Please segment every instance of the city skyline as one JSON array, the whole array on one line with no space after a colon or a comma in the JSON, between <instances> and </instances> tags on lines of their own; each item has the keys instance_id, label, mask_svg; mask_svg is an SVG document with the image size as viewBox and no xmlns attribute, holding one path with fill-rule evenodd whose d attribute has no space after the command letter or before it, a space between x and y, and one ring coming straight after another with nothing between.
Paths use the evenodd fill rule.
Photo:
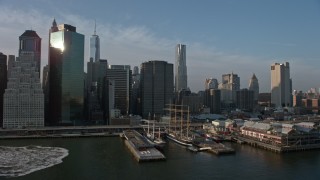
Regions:
<instances>
[{"instance_id":1,"label":"city skyline","mask_svg":"<svg viewBox=\"0 0 320 180\"><path fill-rule=\"evenodd\" d=\"M241 77L241 88L247 88L253 72L258 77L260 86L260 92L270 92L270 67L271 63L288 61L291 66L291 75L293 82L293 89L306 91L312 87L319 88L320 83L305 77L315 77L319 75L317 70L318 60L320 56L317 47L319 47L319 23L315 23L320 15L320 3L316 1L301 2L297 1L271 1L260 3L253 1L238 2L234 1L203 1L202 3L190 2L183 2L184 11L175 11L180 5L179 1L172 2L166 1L157 2L139 1L135 2L125 1L103 3L99 2L86 3L77 1L77 5L72 1L65 3L63 7L58 7L59 0L55 3L38 0L25 2L15 1L0 1L1 18L0 23L4 25L0 30L0 38L3 43L0 44L0 51L7 55L18 55L16 39L24 29L34 29L42 39L42 66L47 65L48 51L46 47L48 43L48 30L54 17L59 24L65 23L75 25L79 32L85 35L85 65L89 58L89 39L92 34L95 18L97 23L97 33L100 37L101 51L101 58L106 59L112 64L128 64L132 66L138 66L143 62L153 59L160 59L174 64L175 58L174 46L178 43L182 43L188 46L187 60L188 74L188 83L192 91L205 90L203 83L206 78L215 78L219 80L222 74L233 72Z\"/></svg>"}]
</instances>

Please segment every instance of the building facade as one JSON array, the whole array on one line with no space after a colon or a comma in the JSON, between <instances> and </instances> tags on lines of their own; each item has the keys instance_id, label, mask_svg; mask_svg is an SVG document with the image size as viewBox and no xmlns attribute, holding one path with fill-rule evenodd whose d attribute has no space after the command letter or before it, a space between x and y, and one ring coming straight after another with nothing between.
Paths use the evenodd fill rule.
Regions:
<instances>
[{"instance_id":1,"label":"building facade","mask_svg":"<svg viewBox=\"0 0 320 180\"><path fill-rule=\"evenodd\" d=\"M175 71L175 92L179 92L180 90L185 89L185 90L188 88L187 83L187 75L186 56L186 45L181 44L177 44L176 48L176 52Z\"/></svg>"},{"instance_id":2,"label":"building facade","mask_svg":"<svg viewBox=\"0 0 320 180\"><path fill-rule=\"evenodd\" d=\"M5 90L7 86L7 56L0 52L0 127L2 127L3 119L3 98Z\"/></svg>"},{"instance_id":3,"label":"building facade","mask_svg":"<svg viewBox=\"0 0 320 180\"><path fill-rule=\"evenodd\" d=\"M254 91L246 89L241 89L236 92L236 107L242 110L252 111L254 107Z\"/></svg>"},{"instance_id":4,"label":"building facade","mask_svg":"<svg viewBox=\"0 0 320 180\"><path fill-rule=\"evenodd\" d=\"M257 78L255 74L253 74L253 75L249 82L249 87L248 89L254 92L254 101L256 102L258 101L259 91L259 83Z\"/></svg>"},{"instance_id":5,"label":"building facade","mask_svg":"<svg viewBox=\"0 0 320 180\"><path fill-rule=\"evenodd\" d=\"M205 80L205 89L218 89L219 84L217 79L213 78L209 78Z\"/></svg>"},{"instance_id":6,"label":"building facade","mask_svg":"<svg viewBox=\"0 0 320 180\"><path fill-rule=\"evenodd\" d=\"M88 58L92 58L94 62L96 62L100 60L100 41L99 37L96 33L96 25L95 23L94 33L90 38L90 57Z\"/></svg>"},{"instance_id":7,"label":"building facade","mask_svg":"<svg viewBox=\"0 0 320 180\"><path fill-rule=\"evenodd\" d=\"M271 65L271 103L276 107L292 106L292 93L291 95L292 89L292 82L290 78L290 70L289 63L287 62L283 64L277 63L275 63Z\"/></svg>"},{"instance_id":8,"label":"building facade","mask_svg":"<svg viewBox=\"0 0 320 180\"><path fill-rule=\"evenodd\" d=\"M218 89L206 89L205 92L204 101L204 105L210 108L210 113L215 114L220 114L221 112L221 91Z\"/></svg>"},{"instance_id":9,"label":"building facade","mask_svg":"<svg viewBox=\"0 0 320 180\"><path fill-rule=\"evenodd\" d=\"M19 38L19 57L21 53L24 52L28 51L29 52L33 52L34 56L34 60L36 61L36 72L38 72L40 73L41 63L41 39L35 31L31 30L26 30ZM40 78L40 74L39 75Z\"/></svg>"},{"instance_id":10,"label":"building facade","mask_svg":"<svg viewBox=\"0 0 320 180\"><path fill-rule=\"evenodd\" d=\"M66 24L62 24L57 27L53 27L50 34L49 61L49 114L48 125L72 125L81 124L83 119L84 101L84 75L83 71L84 63L84 35L80 34L76 32L76 27Z\"/></svg>"},{"instance_id":11,"label":"building facade","mask_svg":"<svg viewBox=\"0 0 320 180\"><path fill-rule=\"evenodd\" d=\"M164 109L166 104L172 103L173 93L174 89L173 74L173 64L168 63L164 61L159 61L155 60L151 61L145 62L141 64L140 82L141 104L142 117L147 119L149 114L155 115L157 117L164 114Z\"/></svg>"},{"instance_id":12,"label":"building facade","mask_svg":"<svg viewBox=\"0 0 320 180\"><path fill-rule=\"evenodd\" d=\"M16 61L11 71L10 77L8 80L7 88L4 95L3 122L3 128L12 128L35 127L44 127L44 95L41 86L39 72L35 70L37 70L37 53L35 57L34 52L30 51L20 51L19 60L20 61Z\"/></svg>"},{"instance_id":13,"label":"building facade","mask_svg":"<svg viewBox=\"0 0 320 180\"><path fill-rule=\"evenodd\" d=\"M120 109L121 114L124 115L129 115L130 113L130 101L132 86L132 73L130 65L109 65L109 67L107 71L107 80L112 81L113 79L114 83L114 103L115 109Z\"/></svg>"},{"instance_id":14,"label":"building facade","mask_svg":"<svg viewBox=\"0 0 320 180\"><path fill-rule=\"evenodd\" d=\"M222 81L220 85L219 83L219 88L221 91L221 101L225 104L232 104L236 102L236 91L240 90L240 77L236 74L230 73L232 74L223 74L222 77Z\"/></svg>"}]
</instances>

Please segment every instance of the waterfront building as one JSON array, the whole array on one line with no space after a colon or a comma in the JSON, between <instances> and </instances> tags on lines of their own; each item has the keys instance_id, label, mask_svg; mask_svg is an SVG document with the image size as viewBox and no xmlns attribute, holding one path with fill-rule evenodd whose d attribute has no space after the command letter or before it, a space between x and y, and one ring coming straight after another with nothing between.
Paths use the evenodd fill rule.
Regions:
<instances>
[{"instance_id":1,"label":"waterfront building","mask_svg":"<svg viewBox=\"0 0 320 180\"><path fill-rule=\"evenodd\" d=\"M254 107L254 98L255 92L252 90L245 89L241 89L236 92L236 107L242 110L245 110L252 111Z\"/></svg>"},{"instance_id":2,"label":"waterfront building","mask_svg":"<svg viewBox=\"0 0 320 180\"><path fill-rule=\"evenodd\" d=\"M76 32L76 27L66 24L62 24L57 27L54 20L50 35L49 60L49 115L48 124L53 125L72 125L81 124L83 119L84 101L84 75L83 71L84 63L84 35L80 34Z\"/></svg>"},{"instance_id":3,"label":"waterfront building","mask_svg":"<svg viewBox=\"0 0 320 180\"><path fill-rule=\"evenodd\" d=\"M36 72L38 72L40 73L41 63L41 39L35 31L31 30L26 30L19 38L19 57L21 53L24 52L28 51L29 52L33 52L34 56L34 60L36 61ZM40 78L40 74L39 75Z\"/></svg>"},{"instance_id":4,"label":"waterfront building","mask_svg":"<svg viewBox=\"0 0 320 180\"><path fill-rule=\"evenodd\" d=\"M3 122L3 128L39 127L44 127L44 95L41 86L39 73L37 70L37 54L32 51L20 51L19 59L15 62L8 80L7 88L4 95Z\"/></svg>"},{"instance_id":5,"label":"waterfront building","mask_svg":"<svg viewBox=\"0 0 320 180\"><path fill-rule=\"evenodd\" d=\"M209 78L205 80L205 89L218 89L219 84L217 79L213 78Z\"/></svg>"},{"instance_id":6,"label":"waterfront building","mask_svg":"<svg viewBox=\"0 0 320 180\"><path fill-rule=\"evenodd\" d=\"M261 146L267 147L273 149L279 149L276 147L282 147L289 150L307 149L317 145L318 147L320 144L319 132L317 129L319 128L319 124L314 122L302 122L289 124L276 122L267 123L250 121L246 121L241 129L241 137L246 138L241 140L257 141L262 144Z\"/></svg>"},{"instance_id":7,"label":"waterfront building","mask_svg":"<svg viewBox=\"0 0 320 180\"><path fill-rule=\"evenodd\" d=\"M277 63L275 63L271 65L271 103L275 105L275 107L293 106L292 105L292 94L291 96L292 90L292 81L290 78L290 70L289 63L287 62L283 64Z\"/></svg>"},{"instance_id":8,"label":"waterfront building","mask_svg":"<svg viewBox=\"0 0 320 180\"><path fill-rule=\"evenodd\" d=\"M109 67L107 70L107 80L114 80L114 97L115 99L114 104L114 108L119 109L122 115L129 115L130 113L130 101L132 86L132 73L130 65L109 65Z\"/></svg>"},{"instance_id":9,"label":"waterfront building","mask_svg":"<svg viewBox=\"0 0 320 180\"><path fill-rule=\"evenodd\" d=\"M249 82L249 87L248 89L253 91L254 93L254 99L255 103L257 103L259 94L259 83L257 78L255 74L254 73Z\"/></svg>"},{"instance_id":10,"label":"waterfront building","mask_svg":"<svg viewBox=\"0 0 320 180\"><path fill-rule=\"evenodd\" d=\"M154 60L152 61L145 62L141 64L140 84L141 102L141 109L143 118L148 118L149 113L158 117L164 114L164 109L166 104L170 104L172 102L174 87L173 89L174 84L173 79L173 64L168 63L165 61Z\"/></svg>"},{"instance_id":11,"label":"waterfront building","mask_svg":"<svg viewBox=\"0 0 320 180\"><path fill-rule=\"evenodd\" d=\"M4 54L0 52L0 127L2 127L3 119L3 97L5 90L7 86L7 56Z\"/></svg>"},{"instance_id":12,"label":"waterfront building","mask_svg":"<svg viewBox=\"0 0 320 180\"><path fill-rule=\"evenodd\" d=\"M187 83L187 75L186 56L186 45L181 44L177 44L176 48L176 52L175 71L175 92L178 92L183 89L187 89L188 88Z\"/></svg>"},{"instance_id":13,"label":"waterfront building","mask_svg":"<svg viewBox=\"0 0 320 180\"><path fill-rule=\"evenodd\" d=\"M111 110L115 109L115 80L113 79L109 79L106 77L105 76L103 83L103 88L102 105L104 119L104 123L110 125L111 111Z\"/></svg>"},{"instance_id":14,"label":"waterfront building","mask_svg":"<svg viewBox=\"0 0 320 180\"><path fill-rule=\"evenodd\" d=\"M130 105L132 114L141 114L140 103L140 76L139 69L136 65L133 69L132 80L132 94L130 102L132 104Z\"/></svg>"}]
</instances>

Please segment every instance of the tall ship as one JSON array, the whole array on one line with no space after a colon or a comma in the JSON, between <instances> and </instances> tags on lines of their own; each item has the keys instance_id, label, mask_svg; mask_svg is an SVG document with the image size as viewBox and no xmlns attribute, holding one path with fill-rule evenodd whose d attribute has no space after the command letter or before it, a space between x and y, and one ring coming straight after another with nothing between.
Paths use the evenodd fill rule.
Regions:
<instances>
[{"instance_id":1,"label":"tall ship","mask_svg":"<svg viewBox=\"0 0 320 180\"><path fill-rule=\"evenodd\" d=\"M189 106L185 105L182 105L168 104L166 110L169 114L170 119L169 122L169 127L167 131L166 137L170 140L171 140L181 145L186 146L192 146L192 139L190 131L190 121Z\"/></svg>"},{"instance_id":2,"label":"tall ship","mask_svg":"<svg viewBox=\"0 0 320 180\"><path fill-rule=\"evenodd\" d=\"M147 120L148 125L147 128L146 133L146 137L150 143L158 147L162 147L167 143L162 139L161 134L161 126L159 123L157 129L156 127L156 121L154 120ZM151 130L150 124L152 124L152 128Z\"/></svg>"}]
</instances>

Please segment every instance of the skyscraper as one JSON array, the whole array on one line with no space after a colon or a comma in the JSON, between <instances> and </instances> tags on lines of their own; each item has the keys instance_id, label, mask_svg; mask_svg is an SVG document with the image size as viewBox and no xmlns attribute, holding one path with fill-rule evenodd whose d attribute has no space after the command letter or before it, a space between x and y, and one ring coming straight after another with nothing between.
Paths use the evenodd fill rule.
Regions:
<instances>
[{"instance_id":1,"label":"skyscraper","mask_svg":"<svg viewBox=\"0 0 320 180\"><path fill-rule=\"evenodd\" d=\"M49 61L49 115L48 124L52 125L65 124L79 124L83 120L84 86L84 75L83 71L84 63L84 35L80 34L76 32L76 27L66 24L59 25L58 27L53 27L57 24L53 24L52 30L50 34Z\"/></svg>"},{"instance_id":2,"label":"skyscraper","mask_svg":"<svg viewBox=\"0 0 320 180\"><path fill-rule=\"evenodd\" d=\"M236 74L232 73L230 74L223 74L222 77L222 81L219 88L221 91L221 101L228 104L233 103L235 103L236 99L236 91L240 90L240 77Z\"/></svg>"},{"instance_id":3,"label":"skyscraper","mask_svg":"<svg viewBox=\"0 0 320 180\"><path fill-rule=\"evenodd\" d=\"M33 52L34 56L34 60L36 61L36 72L39 72L39 78L40 76L41 58L41 39L35 31L31 30L26 30L19 38L19 57L21 53L26 51L31 52Z\"/></svg>"},{"instance_id":4,"label":"skyscraper","mask_svg":"<svg viewBox=\"0 0 320 180\"><path fill-rule=\"evenodd\" d=\"M7 56L0 52L0 127L2 127L3 117L3 97L5 90L7 86Z\"/></svg>"},{"instance_id":5,"label":"skyscraper","mask_svg":"<svg viewBox=\"0 0 320 180\"><path fill-rule=\"evenodd\" d=\"M5 91L4 97L3 122L3 127L8 128L36 127L40 127L44 126L44 95L41 86L39 72L35 70L37 70L37 54L35 55L33 51L21 51L19 57L19 61L15 61L13 68L11 70L11 74L8 80L7 88Z\"/></svg>"},{"instance_id":6,"label":"skyscraper","mask_svg":"<svg viewBox=\"0 0 320 180\"><path fill-rule=\"evenodd\" d=\"M176 52L175 71L175 91L178 92L183 89L185 89L186 90L188 88L187 83L187 75L186 56L186 45L178 44L177 44L176 48Z\"/></svg>"},{"instance_id":7,"label":"skyscraper","mask_svg":"<svg viewBox=\"0 0 320 180\"><path fill-rule=\"evenodd\" d=\"M132 73L130 65L109 65L109 69L107 71L107 80L110 82L114 81L114 92L114 103L115 109L119 109L122 115L128 115L130 112L130 101L132 86Z\"/></svg>"},{"instance_id":8,"label":"skyscraper","mask_svg":"<svg viewBox=\"0 0 320 180\"><path fill-rule=\"evenodd\" d=\"M88 58L92 58L94 62L96 62L100 60L100 41L99 37L96 33L96 24L95 22L94 33L90 38L90 57Z\"/></svg>"},{"instance_id":9,"label":"skyscraper","mask_svg":"<svg viewBox=\"0 0 320 180\"><path fill-rule=\"evenodd\" d=\"M253 75L249 82L249 90L253 91L254 93L254 101L256 102L258 101L259 91L259 83L257 78L255 74L253 74Z\"/></svg>"},{"instance_id":10,"label":"skyscraper","mask_svg":"<svg viewBox=\"0 0 320 180\"><path fill-rule=\"evenodd\" d=\"M290 63L286 62L284 64L276 63L272 64L271 67L271 103L275 105L277 107L291 106L292 104L292 97L291 93L292 89L292 83L290 77L290 71L289 64Z\"/></svg>"},{"instance_id":11,"label":"skyscraper","mask_svg":"<svg viewBox=\"0 0 320 180\"><path fill-rule=\"evenodd\" d=\"M218 81L218 80L214 78L209 78L205 80L205 89L218 89L218 84L219 86Z\"/></svg>"},{"instance_id":12,"label":"skyscraper","mask_svg":"<svg viewBox=\"0 0 320 180\"><path fill-rule=\"evenodd\" d=\"M166 104L172 103L173 93L174 88L173 77L173 64L168 63L164 61L148 61L150 62L145 62L141 64L140 84L141 102L142 117L147 118L149 114L155 115L158 117L164 113L164 109Z\"/></svg>"}]
</instances>

